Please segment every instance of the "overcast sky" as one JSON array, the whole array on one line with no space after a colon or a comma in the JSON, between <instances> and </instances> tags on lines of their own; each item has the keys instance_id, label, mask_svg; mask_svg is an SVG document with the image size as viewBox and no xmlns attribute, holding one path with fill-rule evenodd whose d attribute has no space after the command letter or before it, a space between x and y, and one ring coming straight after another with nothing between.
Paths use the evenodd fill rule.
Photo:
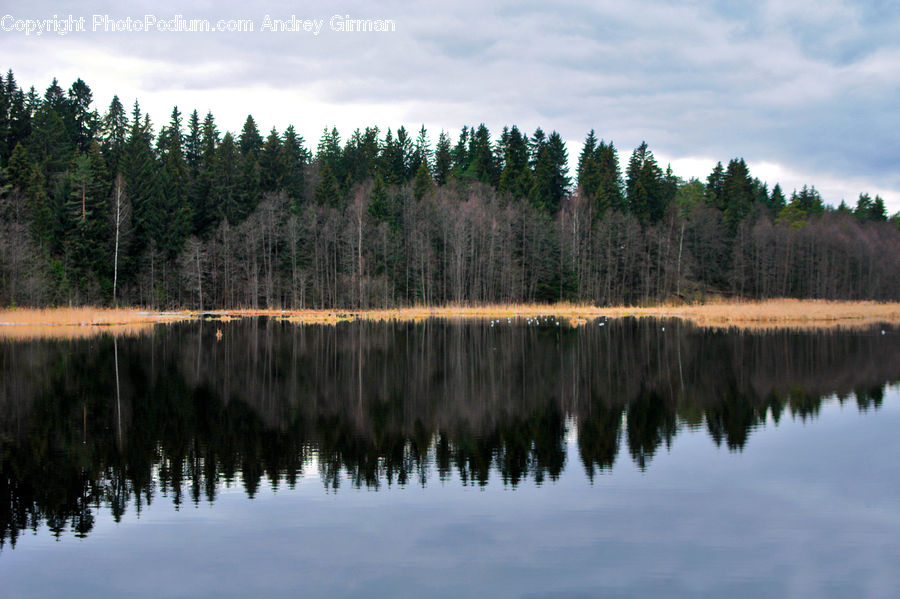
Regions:
<instances>
[{"instance_id":1,"label":"overcast sky","mask_svg":"<svg viewBox=\"0 0 900 599\"><path fill-rule=\"evenodd\" d=\"M848 2L824 0L737 2L627 2L398 2L200 2L193 5L161 1L146 3L98 2L74 9L62 3L36 1L0 8L0 47L6 68L12 68L20 85L44 91L55 75L66 88L79 76L92 87L96 107L103 113L114 93L129 107L137 98L157 126L166 122L174 104L184 113L213 111L220 128L237 131L250 111L263 131L294 124L314 149L323 128L335 124L344 136L362 126L428 128L433 142L442 128L456 136L462 125L486 124L496 136L504 124L515 124L530 133L537 127L559 131L569 144L572 175L584 135L593 128L601 138L614 141L624 161L635 146L645 139L663 166L670 161L677 175L704 179L716 162L744 156L753 174L771 185L778 181L788 191L805 183L817 186L827 203L854 202L861 191L882 194L891 213L900 209L900 3L890 1ZM147 15L161 23L175 19L250 20L254 32L93 31L97 18L146 20ZM23 20L71 16L84 17L86 32L25 34ZM392 20L394 32L337 32L328 23L333 16ZM323 20L320 32L262 31L267 14L272 19Z\"/></svg>"}]
</instances>

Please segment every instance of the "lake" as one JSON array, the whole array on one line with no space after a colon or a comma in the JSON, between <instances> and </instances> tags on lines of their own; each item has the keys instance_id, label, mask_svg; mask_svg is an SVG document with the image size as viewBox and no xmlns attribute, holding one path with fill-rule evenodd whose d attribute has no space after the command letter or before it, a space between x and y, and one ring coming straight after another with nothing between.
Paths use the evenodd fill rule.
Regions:
<instances>
[{"instance_id":1,"label":"lake","mask_svg":"<svg viewBox=\"0 0 900 599\"><path fill-rule=\"evenodd\" d=\"M204 597L703 597L900 597L900 330L886 326L860 330L765 331L707 330L676 320L599 319L577 327L553 319L309 325L257 318L162 325L143 335L75 340L0 341L0 579L5 597L89 596Z\"/></svg>"}]
</instances>

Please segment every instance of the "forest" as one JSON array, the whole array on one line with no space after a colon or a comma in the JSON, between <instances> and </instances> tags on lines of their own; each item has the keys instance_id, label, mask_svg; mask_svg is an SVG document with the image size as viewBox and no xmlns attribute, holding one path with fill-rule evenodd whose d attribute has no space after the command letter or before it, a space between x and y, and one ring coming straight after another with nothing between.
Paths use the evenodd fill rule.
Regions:
<instances>
[{"instance_id":1,"label":"forest","mask_svg":"<svg viewBox=\"0 0 900 599\"><path fill-rule=\"evenodd\" d=\"M827 206L813 185L789 192L754 178L742 157L718 163L705 181L681 178L658 163L646 142L635 148L623 170L615 144L588 132L573 170L561 134L537 129L530 135L511 125L494 137L485 125L463 127L455 139L442 130L434 143L423 125L418 132L364 127L342 140L338 130L325 128L313 152L293 127L263 135L250 115L238 134L220 131L212 114L186 116L176 107L158 130L136 100L129 112L116 95L103 113L94 107L91 88L79 78L65 91L55 78L43 94L19 86L11 70L0 81L0 306L113 305L200 309L255 308L366 308L416 305L571 301L603 305L699 300L723 296L760 299L775 297L894 300L900 298L900 215L888 216L883 199L862 192L854 205Z\"/></svg>"}]
</instances>

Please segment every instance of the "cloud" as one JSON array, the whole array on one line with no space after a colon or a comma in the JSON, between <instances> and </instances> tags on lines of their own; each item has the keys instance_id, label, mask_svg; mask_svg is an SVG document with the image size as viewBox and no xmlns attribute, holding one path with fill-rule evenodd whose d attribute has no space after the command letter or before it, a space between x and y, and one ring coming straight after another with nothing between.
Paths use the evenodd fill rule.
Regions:
<instances>
[{"instance_id":1,"label":"cloud","mask_svg":"<svg viewBox=\"0 0 900 599\"><path fill-rule=\"evenodd\" d=\"M543 2L373 3L354 1L318 3L204 3L188 8L177 2L128 5L98 3L82 14L166 18L251 19L258 25L254 33L92 33L25 39L18 33L0 33L0 48L22 83L45 87L55 74L63 83L80 76L94 88L97 101L107 103L112 93L141 99L159 122L176 103L184 110L212 110L225 128L236 129L250 110L263 128L293 122L313 143L324 125L339 124L344 132L368 125L418 127L456 132L461 126L484 122L497 134L502 125L516 123L524 130L555 129L575 144L592 128L624 150L646 140L658 154L677 160L700 156L725 161L739 155L754 163L778 164L786 172L815 174L812 184L830 180L826 201L852 200L861 191L883 189L890 210L900 210L900 142L894 132L900 129L896 100L900 95L900 9L890 2L806 1L787 3L772 0L758 3L696 2L676 6L665 2L567 2L550 6ZM397 30L390 33L338 33L325 26L320 34L259 32L263 17L329 19L333 14L394 20ZM72 12L58 4L34 2L20 16L30 18Z\"/></svg>"}]
</instances>

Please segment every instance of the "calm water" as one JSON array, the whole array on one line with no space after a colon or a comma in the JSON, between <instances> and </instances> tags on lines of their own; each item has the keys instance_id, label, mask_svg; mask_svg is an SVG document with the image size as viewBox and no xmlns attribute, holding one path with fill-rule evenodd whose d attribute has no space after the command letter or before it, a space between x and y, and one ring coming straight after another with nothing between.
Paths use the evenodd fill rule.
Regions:
<instances>
[{"instance_id":1,"label":"calm water","mask_svg":"<svg viewBox=\"0 0 900 599\"><path fill-rule=\"evenodd\" d=\"M573 330L564 323L458 323L295 325L263 319L171 325L139 338L0 343L0 595L11 597L83 596L498 597L699 596L900 597L900 331L890 328L856 332L709 333L674 321L598 321Z\"/></svg>"}]
</instances>

